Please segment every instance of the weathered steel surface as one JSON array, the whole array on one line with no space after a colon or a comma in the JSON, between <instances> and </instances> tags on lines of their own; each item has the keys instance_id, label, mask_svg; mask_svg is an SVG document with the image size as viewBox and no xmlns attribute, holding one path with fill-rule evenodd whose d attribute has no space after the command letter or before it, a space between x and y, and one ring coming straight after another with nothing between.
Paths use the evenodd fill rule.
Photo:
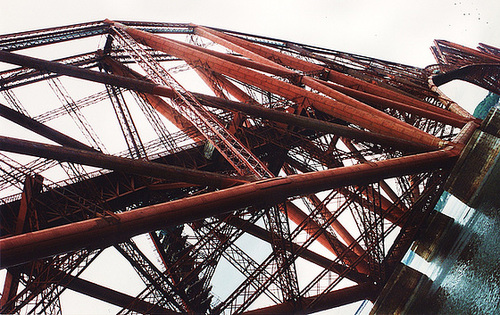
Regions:
<instances>
[{"instance_id":1,"label":"weathered steel surface","mask_svg":"<svg viewBox=\"0 0 500 315\"><path fill-rule=\"evenodd\" d=\"M190 183L220 187L225 187L246 182L246 180L241 180L218 174L189 169L147 161L137 160L105 154L100 152L76 149L69 147L64 147L0 136L0 150L6 151L69 162L121 171L125 171L129 173Z\"/></svg>"},{"instance_id":2,"label":"weathered steel surface","mask_svg":"<svg viewBox=\"0 0 500 315\"><path fill-rule=\"evenodd\" d=\"M277 203L291 196L315 192L355 184L365 184L387 178L409 174L418 171L430 170L445 167L457 158L457 152L447 149L367 164L356 165L347 167L266 180L242 185L198 196L112 215L21 235L0 239L0 250L4 254L0 266L3 268L39 258L85 247L107 246L139 234L144 233L167 226L171 226L227 212L254 204L257 199L260 207L264 207Z\"/></svg>"},{"instance_id":3,"label":"weathered steel surface","mask_svg":"<svg viewBox=\"0 0 500 315\"><path fill-rule=\"evenodd\" d=\"M58 313L58 295L67 287L124 307L123 314L131 310L145 312L152 306L176 312L241 313L253 308L256 313L316 312L364 299L374 301L414 239L433 206L453 165L480 122L439 91L432 75L487 63L490 68L497 65L498 49L481 44L480 52L438 40L440 64L423 69L363 56L269 38L188 24L136 22L113 22L109 20L0 36L0 60L22 67L0 72L0 89L9 108L0 105L0 115L62 146L0 136L0 150L28 155L18 160L16 154L1 155L0 188L15 189L30 173L48 176L27 217L31 226L17 236L16 218L24 216L22 200L15 196L3 198L0 207L2 266L14 266L23 289L14 297L6 288L0 312ZM99 250L110 245L116 246L145 282L146 289L134 298L74 277L69 284L67 275L81 273ZM99 143L83 113L105 113L109 104L98 103L110 98L116 118L94 130L107 133L114 126L125 138L109 141L125 140L128 151L103 154L65 135L66 126L53 119L69 114L89 143ZM86 38L102 34L105 44L96 51L49 61L8 51ZM223 258L244 276L224 301L213 301L211 284ZM51 109L41 115L15 94L35 88L46 79L64 106L41 103ZM128 238L147 232L166 272L161 272ZM179 84L174 76L183 70L199 76L216 96L202 94ZM82 84L107 90L77 100L63 84L74 81L63 76L87 80ZM245 234L272 251L266 259L245 253L249 244L240 242ZM257 178L284 174L288 176L248 182L243 164L251 168L260 165ZM467 77L490 86L492 76L485 71L466 71ZM305 281L295 264L313 264L314 279ZM480 128L492 137L498 136L498 124L491 120ZM258 302L265 295L274 305L263 309ZM85 165L109 169L89 174ZM139 66L144 75L127 68L132 61ZM172 34L189 35L184 41L174 40ZM154 139L148 143L142 135L153 132ZM224 148L233 148L238 164ZM143 113L146 125L135 122ZM461 57L465 64L454 64Z\"/></svg>"}]
</instances>

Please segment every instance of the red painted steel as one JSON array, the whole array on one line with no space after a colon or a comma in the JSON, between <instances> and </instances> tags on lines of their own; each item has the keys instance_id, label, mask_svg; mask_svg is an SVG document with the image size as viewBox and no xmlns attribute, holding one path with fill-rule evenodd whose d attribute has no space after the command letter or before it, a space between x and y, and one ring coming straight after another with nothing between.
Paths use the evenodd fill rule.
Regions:
<instances>
[{"instance_id":1,"label":"red painted steel","mask_svg":"<svg viewBox=\"0 0 500 315\"><path fill-rule=\"evenodd\" d=\"M194 184L211 185L222 187L226 187L246 182L246 180L237 179L215 173L207 172L140 160L136 160L105 154L95 151L89 151L57 146L24 140L5 137L0 136L0 150L64 161L104 168L123 171L140 175L169 179L182 182L189 182Z\"/></svg>"},{"instance_id":2,"label":"red painted steel","mask_svg":"<svg viewBox=\"0 0 500 315\"><path fill-rule=\"evenodd\" d=\"M196 26L195 31L199 28L203 29L205 33L216 34L225 40L238 45L241 47L266 58L273 60L278 60L283 65L309 73L326 73L329 80L338 84L355 89L366 92L370 94L400 102L412 106L430 111L440 112L442 110L437 107L418 100L409 96L393 91L342 73L335 71L331 69L327 69L322 66L308 62L263 46L255 44L233 36L212 30ZM454 113L450 113L450 116L459 116Z\"/></svg>"},{"instance_id":3,"label":"red painted steel","mask_svg":"<svg viewBox=\"0 0 500 315\"><path fill-rule=\"evenodd\" d=\"M163 308L151 303L137 299L133 296L128 295L81 278L66 274L60 284L61 285L71 290L103 301L112 304L126 308L132 311L144 314L178 314L180 313Z\"/></svg>"},{"instance_id":4,"label":"red painted steel","mask_svg":"<svg viewBox=\"0 0 500 315\"><path fill-rule=\"evenodd\" d=\"M18 112L0 103L0 116L10 120L28 129L37 133L42 136L55 142L59 144L83 150L94 151L92 147L86 145L60 132Z\"/></svg>"},{"instance_id":5,"label":"red painted steel","mask_svg":"<svg viewBox=\"0 0 500 315\"><path fill-rule=\"evenodd\" d=\"M414 114L457 127L463 127L470 119L454 114L447 110L437 107L433 108L432 110L424 109L410 105L408 105L400 101L396 101L364 92L354 89L330 83L331 82L323 82L321 83L341 92L368 103L370 103L383 108L392 108L405 111L405 112Z\"/></svg>"},{"instance_id":6,"label":"red painted steel","mask_svg":"<svg viewBox=\"0 0 500 315\"><path fill-rule=\"evenodd\" d=\"M361 256L365 254L365 250L359 245L355 239L347 230L338 220L333 220L331 224L334 230L335 230L348 246L353 246L353 250L357 255ZM328 220L332 217L331 213L315 194L308 195L308 199L310 199L312 203L315 207L320 207L322 215Z\"/></svg>"},{"instance_id":7,"label":"red painted steel","mask_svg":"<svg viewBox=\"0 0 500 315\"><path fill-rule=\"evenodd\" d=\"M152 107L172 123L181 130L188 130L192 129L192 131L188 133L191 138L196 141L204 139L203 135L194 127L192 123L181 115L179 115L171 105L158 96L150 93L142 93ZM126 67L107 56L104 58L104 62L111 67L113 73L121 76L150 82L152 84L156 85L155 83L140 75L136 72ZM171 98L175 95L172 93L170 97Z\"/></svg>"},{"instance_id":8,"label":"red painted steel","mask_svg":"<svg viewBox=\"0 0 500 315\"><path fill-rule=\"evenodd\" d=\"M375 112L367 106L356 103L358 107L354 108L350 105L308 91L294 85L277 80L238 65L229 63L221 59L187 47L169 39L127 27L123 28L136 40L151 47L184 59L195 66L206 64L214 71L230 76L292 100L303 98L303 101L309 101L315 108L347 121L355 123L370 130L382 133L391 136L398 136L406 140L413 141L435 147L441 147L446 143L441 140L401 121L379 111Z\"/></svg>"},{"instance_id":9,"label":"red painted steel","mask_svg":"<svg viewBox=\"0 0 500 315\"><path fill-rule=\"evenodd\" d=\"M327 293L322 296L319 303L314 303L318 296L307 297L302 299L300 306L289 302L259 309L244 312L245 315L270 314L289 314L298 312L301 313L312 313L326 310L358 301L367 300L375 300L377 292L381 289L372 284L369 283L365 284L360 284Z\"/></svg>"},{"instance_id":10,"label":"red painted steel","mask_svg":"<svg viewBox=\"0 0 500 315\"><path fill-rule=\"evenodd\" d=\"M22 234L26 229L29 212L34 211L33 207L34 203L34 195L38 193L41 188L41 184L36 182L40 180L39 176L36 178L27 176L25 182L22 198L20 202L19 210L14 231L14 235ZM6 305L8 301L12 299L17 293L19 285L20 270L15 268L8 268L5 277L4 285L0 302L0 308Z\"/></svg>"},{"instance_id":11,"label":"red painted steel","mask_svg":"<svg viewBox=\"0 0 500 315\"><path fill-rule=\"evenodd\" d=\"M341 242L334 236L325 231L319 224L314 221L308 220L306 213L292 203L287 203L287 210L289 218L297 224L303 222L307 222L307 226L305 229L308 234L320 233L317 239L319 243L332 252L337 256L344 255L343 259L348 265L352 265L359 259L362 254L354 252ZM369 275L369 268L365 261L360 261L356 267L358 271ZM336 220L331 224L335 224Z\"/></svg>"},{"instance_id":12,"label":"red painted steel","mask_svg":"<svg viewBox=\"0 0 500 315\"><path fill-rule=\"evenodd\" d=\"M187 312L201 308L201 312L246 312L264 292L274 305L246 313L317 312L363 299L374 301L440 195L445 178L480 121L442 94L434 83L455 75L448 71L464 65L459 71L465 78L490 87L500 50L484 45L477 51L439 40L433 50L441 64L422 69L342 52L262 37L182 23L115 22L106 21L0 36L0 60L25 67L0 72L0 89L9 106L25 115L1 105L1 115L63 146L54 146L0 136L0 150L42 157L25 164L3 154L0 184L25 181L26 174L66 172L65 183L47 185L36 199L41 212L28 213L37 226L30 232L20 230L26 198L3 197L0 214L2 233L0 267L8 269L0 311L10 313L21 312L22 305L37 304L30 312L57 312L57 296L66 287L134 311ZM65 75L103 84L124 97L119 105L128 108L130 91L159 138L143 143L142 129L136 127L134 114L117 121L126 140L140 135L142 152L131 159L103 154L29 117L32 108L24 108L12 87L55 79L55 91L77 110L105 99L94 97L76 102L57 77ZM146 283L147 288L134 298L70 275L79 274L103 248L114 245ZM103 50L50 62L8 51L97 35L107 37ZM289 175L250 182L239 178L246 171L231 169L221 154L201 154L203 141L228 142L233 138L249 153L240 155L240 162L261 161L275 173ZM245 277L224 301L210 301L214 273L224 257ZM167 271L160 271L129 238L148 231ZM201 77L216 96L193 93L182 86L173 75L186 70ZM273 252L263 261L246 252L248 244L239 243L246 232ZM314 279L299 282L301 257L316 266ZM183 112L182 106L191 106L211 117L203 121ZM156 111L181 130L170 136ZM78 164L115 170L94 175ZM217 124L218 137L206 136L206 124ZM126 66L135 60L147 77ZM188 34L185 41L175 40L167 33ZM141 160L158 153L160 164ZM19 276L24 280L22 290L15 289ZM489 62L490 68L481 69L480 60ZM166 64L182 64L167 71ZM388 236L399 230L395 242ZM57 164L47 159L72 162ZM319 245L329 250L315 252ZM162 163L185 165L181 168Z\"/></svg>"},{"instance_id":13,"label":"red painted steel","mask_svg":"<svg viewBox=\"0 0 500 315\"><path fill-rule=\"evenodd\" d=\"M346 266L335 262L317 253L306 248L301 247L295 243L291 242L288 246L295 252L300 251L300 257L322 267L338 274L345 274L346 278L357 283L366 282L368 275L360 273L355 270L348 270ZM258 238L267 242L271 242L271 237L270 232L254 224L249 223L249 222L236 217L231 217L226 221L231 225L236 227Z\"/></svg>"},{"instance_id":14,"label":"red painted steel","mask_svg":"<svg viewBox=\"0 0 500 315\"><path fill-rule=\"evenodd\" d=\"M243 104L220 99L205 95L194 93L202 102L208 102L213 106L222 106L226 108L242 111L254 115L273 120L289 123L307 128L318 129L327 132L337 133L346 137L366 141L388 145L393 145L399 149L403 148L407 148L411 150L424 150L433 148L433 145L424 145L416 142L404 140L397 137L382 135L375 132L365 132L361 130L350 128L340 125L329 124L324 122L286 113L274 111L270 109L254 107L249 107ZM0 51L0 60L23 66L62 74L90 81L119 86L149 94L163 96L170 98L174 98L175 94L170 88L154 84L146 81L84 69L76 67L40 59L7 52ZM169 111L164 114L170 118L173 114ZM162 112L161 104L158 110Z\"/></svg>"},{"instance_id":15,"label":"red painted steel","mask_svg":"<svg viewBox=\"0 0 500 315\"><path fill-rule=\"evenodd\" d=\"M348 185L374 182L381 179L404 175L419 171L436 169L449 166L457 157L460 152L450 148L367 164L363 164L291 176L264 180L214 192L117 214L109 218L98 218L12 237L0 239L0 250L4 254L0 267L4 268L55 254L90 246L107 246L133 236L161 228L227 212L253 204L260 199L259 206L269 206L279 202L290 196L309 193Z\"/></svg>"}]
</instances>

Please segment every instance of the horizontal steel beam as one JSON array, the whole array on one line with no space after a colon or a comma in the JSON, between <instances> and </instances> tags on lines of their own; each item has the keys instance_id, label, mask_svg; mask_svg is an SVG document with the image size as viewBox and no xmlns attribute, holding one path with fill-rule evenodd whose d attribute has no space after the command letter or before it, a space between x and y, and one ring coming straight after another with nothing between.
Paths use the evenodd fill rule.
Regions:
<instances>
[{"instance_id":1,"label":"horizontal steel beam","mask_svg":"<svg viewBox=\"0 0 500 315\"><path fill-rule=\"evenodd\" d=\"M0 249L2 256L0 267L3 268L81 248L103 248L140 234L155 230L233 211L233 210L250 206L255 208L271 206L290 197L351 185L363 185L384 179L426 171L451 167L455 162L460 150L447 148L440 150L365 164L361 164L315 172L268 179L237 186L204 194L137 209L108 216L91 219L47 229L0 239Z\"/></svg>"},{"instance_id":2,"label":"horizontal steel beam","mask_svg":"<svg viewBox=\"0 0 500 315\"><path fill-rule=\"evenodd\" d=\"M368 300L374 301L377 296L380 289L376 285L369 283L362 284L340 289L318 296L314 296L303 298L299 303L295 302L285 302L281 304L241 313L245 315L272 314L304 314L317 312L330 309L355 302L359 301Z\"/></svg>"},{"instance_id":3,"label":"horizontal steel beam","mask_svg":"<svg viewBox=\"0 0 500 315\"><path fill-rule=\"evenodd\" d=\"M201 185L206 185L214 187L226 187L238 184L245 183L246 181L233 178L220 174L190 169L147 161L130 159L101 153L101 152L76 149L65 147L46 144L13 138L0 136L0 151L3 151L28 155L97 167L133 174L157 178L167 179L178 182L184 182Z\"/></svg>"},{"instance_id":4,"label":"horizontal steel beam","mask_svg":"<svg viewBox=\"0 0 500 315\"><path fill-rule=\"evenodd\" d=\"M0 36L0 50L16 50L30 48L38 46L61 42L82 38L104 34L108 32L108 27L101 21L77 24L60 27L43 29L33 31L10 34Z\"/></svg>"}]
</instances>

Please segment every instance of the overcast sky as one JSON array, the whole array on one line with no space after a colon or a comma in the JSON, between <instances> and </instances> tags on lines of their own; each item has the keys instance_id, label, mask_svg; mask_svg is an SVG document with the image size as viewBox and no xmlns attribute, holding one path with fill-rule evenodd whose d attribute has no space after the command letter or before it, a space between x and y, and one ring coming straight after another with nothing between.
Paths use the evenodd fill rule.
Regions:
<instances>
[{"instance_id":1,"label":"overcast sky","mask_svg":"<svg viewBox=\"0 0 500 315\"><path fill-rule=\"evenodd\" d=\"M358 1L322 0L294 1L274 0L230 1L200 0L168 1L124 0L118 1L92 0L80 1L40 0L2 1L0 12L0 34L10 33L105 19L169 22L188 22L266 36L374 57L416 66L424 67L435 62L429 49L435 39L444 39L474 48L480 42L500 47L500 0L469 1L447 0L394 1ZM461 105L471 111L486 91L452 87L444 91ZM115 283L118 290L125 291L117 272ZM103 271L109 276L113 268Z\"/></svg>"},{"instance_id":2,"label":"overcast sky","mask_svg":"<svg viewBox=\"0 0 500 315\"><path fill-rule=\"evenodd\" d=\"M370 56L420 67L435 63L429 49L434 39L444 39L474 48L481 42L500 47L500 18L500 1L490 0L473 1L443 0L398 1L394 0L372 1L311 0L307 1L281 0L226 1L220 0L186 0L182 1L156 0L129 0L113 1L100 0L72 1L50 0L19 0L15 1L3 1L0 13L0 30L2 34L104 19L170 22L188 22L272 37ZM458 89L459 94L466 93L464 89ZM476 104L461 104L468 108Z\"/></svg>"},{"instance_id":3,"label":"overcast sky","mask_svg":"<svg viewBox=\"0 0 500 315\"><path fill-rule=\"evenodd\" d=\"M51 0L40 1L32 0L4 1L0 15L1 33L5 33L98 20L106 18L117 19L174 22L188 22L252 33L359 53L375 55L393 60L424 65L428 62L432 62L428 49L434 38L445 39L474 47L479 41L498 45L500 2L491 0L473 1L444 0L398 1L344 1L334 0L284 1L280 0L226 1L195 0L173 1L163 0L159 1L135 0L108 1L104 0L69 1Z\"/></svg>"}]
</instances>

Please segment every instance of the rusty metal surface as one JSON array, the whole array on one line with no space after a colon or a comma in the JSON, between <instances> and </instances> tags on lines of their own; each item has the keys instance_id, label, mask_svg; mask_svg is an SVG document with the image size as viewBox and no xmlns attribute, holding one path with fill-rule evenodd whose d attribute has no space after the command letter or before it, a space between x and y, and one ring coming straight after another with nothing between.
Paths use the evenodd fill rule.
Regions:
<instances>
[{"instance_id":1,"label":"rusty metal surface","mask_svg":"<svg viewBox=\"0 0 500 315\"><path fill-rule=\"evenodd\" d=\"M0 60L14 66L0 73L0 90L5 99L1 114L15 123L59 144L26 135L0 135L0 186L3 192L0 213L2 267L11 269L24 289L14 296L7 282L1 312L61 313L59 299L66 287L124 307L120 314L154 311L154 307L180 313L315 312L366 299L374 300L410 245L421 223L430 212L449 172L480 121L465 114L429 84L430 68L424 69L334 50L190 24L106 20L0 36ZM113 246L127 259L146 286L135 298L77 278L107 246ZM454 57L467 55L465 67L477 68L479 62L495 66L498 50L482 43L480 52L441 40L434 52L440 54L441 70L455 70ZM105 46L85 48L86 53L51 61L11 51L78 40L101 35ZM36 174L43 176L40 193L34 197L33 210L27 213L28 229L18 235L16 224L23 202L20 193L26 179ZM226 263L243 277L220 298L212 284ZM129 238L146 232L160 262L157 267ZM467 70L466 76L484 83L485 72ZM252 249L251 244L264 249L259 257ZM190 81L206 84L211 94ZM271 300L269 308L260 304L262 298ZM35 102L24 93L41 96ZM315 272L302 281L305 270ZM90 147L111 151L107 155Z\"/></svg>"}]
</instances>

